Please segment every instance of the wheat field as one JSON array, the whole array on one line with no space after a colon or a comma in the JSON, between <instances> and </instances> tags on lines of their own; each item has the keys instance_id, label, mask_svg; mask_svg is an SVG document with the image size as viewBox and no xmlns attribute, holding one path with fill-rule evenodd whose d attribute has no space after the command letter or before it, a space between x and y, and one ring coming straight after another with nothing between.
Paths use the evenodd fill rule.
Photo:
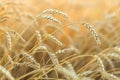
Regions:
<instances>
[{"instance_id":1,"label":"wheat field","mask_svg":"<svg viewBox=\"0 0 120 80\"><path fill-rule=\"evenodd\" d=\"M0 0L0 80L120 80L120 0Z\"/></svg>"}]
</instances>

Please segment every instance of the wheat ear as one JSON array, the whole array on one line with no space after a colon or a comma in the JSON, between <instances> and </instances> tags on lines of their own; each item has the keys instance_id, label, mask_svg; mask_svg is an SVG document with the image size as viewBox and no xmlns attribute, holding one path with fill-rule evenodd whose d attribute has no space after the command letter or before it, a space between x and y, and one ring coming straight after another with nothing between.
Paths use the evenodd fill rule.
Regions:
<instances>
[{"instance_id":1,"label":"wheat ear","mask_svg":"<svg viewBox=\"0 0 120 80\"><path fill-rule=\"evenodd\" d=\"M55 54L54 53L48 52L48 53L50 57L50 58L55 66L59 66L59 61Z\"/></svg>"},{"instance_id":2,"label":"wheat ear","mask_svg":"<svg viewBox=\"0 0 120 80\"><path fill-rule=\"evenodd\" d=\"M61 46L63 45L61 41L60 41L56 38L53 36L49 34L48 33L47 38L48 38L54 42L58 45Z\"/></svg>"},{"instance_id":3,"label":"wheat ear","mask_svg":"<svg viewBox=\"0 0 120 80\"><path fill-rule=\"evenodd\" d=\"M96 55L95 56L96 59L101 72L105 72L105 68L103 63L100 57Z\"/></svg>"},{"instance_id":4,"label":"wheat ear","mask_svg":"<svg viewBox=\"0 0 120 80\"><path fill-rule=\"evenodd\" d=\"M13 64L14 63L11 57L10 56L9 54L8 56L8 60L11 61L9 62Z\"/></svg>"},{"instance_id":5,"label":"wheat ear","mask_svg":"<svg viewBox=\"0 0 120 80\"><path fill-rule=\"evenodd\" d=\"M11 36L9 32L6 32L6 35L8 48L11 52L12 49L12 43Z\"/></svg>"},{"instance_id":6,"label":"wheat ear","mask_svg":"<svg viewBox=\"0 0 120 80\"><path fill-rule=\"evenodd\" d=\"M66 68L71 72L72 72L74 76L78 77L71 63L67 61L64 63L66 64Z\"/></svg>"},{"instance_id":7,"label":"wheat ear","mask_svg":"<svg viewBox=\"0 0 120 80\"><path fill-rule=\"evenodd\" d=\"M40 67L29 62L25 62L21 63L15 62L14 65L17 66L21 67L25 66L26 67L30 67L35 69L39 69Z\"/></svg>"},{"instance_id":8,"label":"wheat ear","mask_svg":"<svg viewBox=\"0 0 120 80\"><path fill-rule=\"evenodd\" d=\"M62 24L61 23L59 20L52 16L48 15L42 15L41 18L46 19L49 21L51 21L58 24Z\"/></svg>"},{"instance_id":9,"label":"wheat ear","mask_svg":"<svg viewBox=\"0 0 120 80\"><path fill-rule=\"evenodd\" d=\"M20 54L22 55L26 58L33 64L40 66L40 64L36 62L36 60L29 54L25 52Z\"/></svg>"},{"instance_id":10,"label":"wheat ear","mask_svg":"<svg viewBox=\"0 0 120 80\"><path fill-rule=\"evenodd\" d=\"M47 50L46 46L44 46L38 45L32 52L31 54L33 54L37 52L37 51L44 52L48 52L48 48Z\"/></svg>"},{"instance_id":11,"label":"wheat ear","mask_svg":"<svg viewBox=\"0 0 120 80\"><path fill-rule=\"evenodd\" d=\"M78 76L74 74L74 73L61 66L59 66L55 68L56 70L57 71L62 74L69 80L79 80Z\"/></svg>"},{"instance_id":12,"label":"wheat ear","mask_svg":"<svg viewBox=\"0 0 120 80\"><path fill-rule=\"evenodd\" d=\"M37 37L38 43L41 43L42 39L42 37L39 31L37 30L36 29L35 33Z\"/></svg>"},{"instance_id":13,"label":"wheat ear","mask_svg":"<svg viewBox=\"0 0 120 80\"><path fill-rule=\"evenodd\" d=\"M107 54L106 55L106 56L112 59L120 60L120 55L116 53L109 53Z\"/></svg>"},{"instance_id":14,"label":"wheat ear","mask_svg":"<svg viewBox=\"0 0 120 80\"><path fill-rule=\"evenodd\" d=\"M70 53L70 52L79 54L79 52L76 48L70 47L72 48L66 48L62 50L59 50L55 53L57 54L61 54Z\"/></svg>"},{"instance_id":15,"label":"wheat ear","mask_svg":"<svg viewBox=\"0 0 120 80\"><path fill-rule=\"evenodd\" d=\"M59 10L53 9L48 9L44 10L41 14L57 14L65 18L68 18L68 15L65 13Z\"/></svg>"},{"instance_id":16,"label":"wheat ear","mask_svg":"<svg viewBox=\"0 0 120 80\"><path fill-rule=\"evenodd\" d=\"M95 39L98 45L101 44L100 38L99 37L96 32L93 28L89 23L84 22L84 23L81 24L84 25L91 33Z\"/></svg>"},{"instance_id":17,"label":"wheat ear","mask_svg":"<svg viewBox=\"0 0 120 80\"><path fill-rule=\"evenodd\" d=\"M118 77L112 74L105 72L101 73L103 74L102 77L102 78L106 80L106 79L109 80L120 80Z\"/></svg>"}]
</instances>

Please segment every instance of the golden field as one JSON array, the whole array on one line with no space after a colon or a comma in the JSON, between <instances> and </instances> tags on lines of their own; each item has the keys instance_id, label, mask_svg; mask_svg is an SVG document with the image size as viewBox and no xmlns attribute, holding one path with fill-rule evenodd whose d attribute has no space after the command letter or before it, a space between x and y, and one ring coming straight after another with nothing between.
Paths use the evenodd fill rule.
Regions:
<instances>
[{"instance_id":1,"label":"golden field","mask_svg":"<svg viewBox=\"0 0 120 80\"><path fill-rule=\"evenodd\" d=\"M0 0L0 80L120 80L120 22L119 24L120 18L120 0Z\"/></svg>"}]
</instances>

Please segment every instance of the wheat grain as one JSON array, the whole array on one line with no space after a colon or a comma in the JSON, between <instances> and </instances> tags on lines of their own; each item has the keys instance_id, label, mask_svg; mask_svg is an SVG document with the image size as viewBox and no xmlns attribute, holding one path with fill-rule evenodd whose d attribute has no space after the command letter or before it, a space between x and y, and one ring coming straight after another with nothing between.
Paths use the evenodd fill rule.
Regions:
<instances>
[{"instance_id":1,"label":"wheat grain","mask_svg":"<svg viewBox=\"0 0 120 80\"><path fill-rule=\"evenodd\" d=\"M79 52L76 48L72 47L70 48L66 48L62 50L58 50L56 53L56 54L60 54L71 53L75 53L79 54Z\"/></svg>"},{"instance_id":2,"label":"wheat grain","mask_svg":"<svg viewBox=\"0 0 120 80\"><path fill-rule=\"evenodd\" d=\"M58 66L59 64L59 62L55 54L50 52L48 52L48 53L50 57L50 58L55 66Z\"/></svg>"},{"instance_id":3,"label":"wheat grain","mask_svg":"<svg viewBox=\"0 0 120 80\"><path fill-rule=\"evenodd\" d=\"M103 63L100 57L96 55L95 54L95 58L97 59L97 62L101 72L105 72L105 68Z\"/></svg>"},{"instance_id":4,"label":"wheat grain","mask_svg":"<svg viewBox=\"0 0 120 80\"><path fill-rule=\"evenodd\" d=\"M102 77L103 79L112 80L120 80L119 78L112 74L105 72L102 73Z\"/></svg>"},{"instance_id":5,"label":"wheat grain","mask_svg":"<svg viewBox=\"0 0 120 80\"><path fill-rule=\"evenodd\" d=\"M38 45L32 52L31 54L33 54L37 52L37 51L42 52L48 52L48 48L47 50L46 46L44 46Z\"/></svg>"},{"instance_id":6,"label":"wheat grain","mask_svg":"<svg viewBox=\"0 0 120 80\"><path fill-rule=\"evenodd\" d=\"M12 43L11 36L9 32L6 32L6 35L8 48L11 52L12 49Z\"/></svg>"},{"instance_id":7,"label":"wheat grain","mask_svg":"<svg viewBox=\"0 0 120 80\"><path fill-rule=\"evenodd\" d=\"M34 51L41 50L39 51L44 51L48 52L48 48L47 50L46 46L42 46L41 45L37 46L34 50Z\"/></svg>"},{"instance_id":8,"label":"wheat grain","mask_svg":"<svg viewBox=\"0 0 120 80\"><path fill-rule=\"evenodd\" d=\"M42 39L42 37L39 31L36 30L35 32L37 37L38 43L41 43Z\"/></svg>"},{"instance_id":9,"label":"wheat grain","mask_svg":"<svg viewBox=\"0 0 120 80\"><path fill-rule=\"evenodd\" d=\"M108 56L104 55L103 57L109 64L111 68L114 68L115 66L112 61Z\"/></svg>"},{"instance_id":10,"label":"wheat grain","mask_svg":"<svg viewBox=\"0 0 120 80\"><path fill-rule=\"evenodd\" d=\"M63 16L64 18L68 18L68 15L65 13L59 10L53 9L48 9L44 10L41 14L57 14Z\"/></svg>"},{"instance_id":11,"label":"wheat grain","mask_svg":"<svg viewBox=\"0 0 120 80\"><path fill-rule=\"evenodd\" d=\"M110 57L112 59L120 60L120 55L116 53L108 53L106 56Z\"/></svg>"},{"instance_id":12,"label":"wheat grain","mask_svg":"<svg viewBox=\"0 0 120 80\"><path fill-rule=\"evenodd\" d=\"M85 71L83 72L78 74L79 77L81 77L89 75L95 72L96 71Z\"/></svg>"},{"instance_id":13,"label":"wheat grain","mask_svg":"<svg viewBox=\"0 0 120 80\"><path fill-rule=\"evenodd\" d=\"M96 32L89 23L88 23L85 22L81 24L84 25L91 33L95 39L97 43L97 44L101 44L101 43L100 39Z\"/></svg>"},{"instance_id":14,"label":"wheat grain","mask_svg":"<svg viewBox=\"0 0 120 80\"><path fill-rule=\"evenodd\" d=\"M41 18L46 19L55 23L60 24L62 23L59 21L59 20L52 16L48 15L42 15Z\"/></svg>"},{"instance_id":15,"label":"wheat grain","mask_svg":"<svg viewBox=\"0 0 120 80\"><path fill-rule=\"evenodd\" d=\"M22 55L29 60L30 60L31 63L36 65L40 66L40 64L36 62L36 60L29 54L25 52L20 54Z\"/></svg>"},{"instance_id":16,"label":"wheat grain","mask_svg":"<svg viewBox=\"0 0 120 80\"><path fill-rule=\"evenodd\" d=\"M75 75L73 76L77 76L77 75L71 63L67 61L65 61L66 66L66 70L67 69Z\"/></svg>"},{"instance_id":17,"label":"wheat grain","mask_svg":"<svg viewBox=\"0 0 120 80\"><path fill-rule=\"evenodd\" d=\"M63 45L62 42L61 42L56 38L53 36L49 34L48 33L47 37L58 45L61 46Z\"/></svg>"},{"instance_id":18,"label":"wheat grain","mask_svg":"<svg viewBox=\"0 0 120 80\"><path fill-rule=\"evenodd\" d=\"M15 61L14 66L25 67L23 66L28 67L30 67L35 69L39 69L41 67L36 65L35 65L29 62L25 62L21 63L16 62Z\"/></svg>"},{"instance_id":19,"label":"wheat grain","mask_svg":"<svg viewBox=\"0 0 120 80\"><path fill-rule=\"evenodd\" d=\"M57 71L62 74L68 79L66 80L79 80L78 76L72 72L68 70L61 66L59 66L55 68L56 70Z\"/></svg>"}]
</instances>

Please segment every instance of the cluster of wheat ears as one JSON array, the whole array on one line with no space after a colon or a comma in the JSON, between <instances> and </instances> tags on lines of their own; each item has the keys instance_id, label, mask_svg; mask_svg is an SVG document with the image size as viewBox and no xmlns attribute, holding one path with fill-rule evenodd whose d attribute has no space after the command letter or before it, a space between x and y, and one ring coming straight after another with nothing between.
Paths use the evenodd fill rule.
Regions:
<instances>
[{"instance_id":1,"label":"cluster of wheat ears","mask_svg":"<svg viewBox=\"0 0 120 80\"><path fill-rule=\"evenodd\" d=\"M39 11L33 12L36 11L32 9L32 6L27 5L23 3L12 1L6 0L4 0L0 2L0 80L120 80L120 22L119 24L120 19L119 14L119 10L118 10L111 14L105 16L105 18L101 21L95 21L91 23L87 21L72 22L69 17L68 14L63 11L56 9L52 8Z\"/></svg>"}]
</instances>

